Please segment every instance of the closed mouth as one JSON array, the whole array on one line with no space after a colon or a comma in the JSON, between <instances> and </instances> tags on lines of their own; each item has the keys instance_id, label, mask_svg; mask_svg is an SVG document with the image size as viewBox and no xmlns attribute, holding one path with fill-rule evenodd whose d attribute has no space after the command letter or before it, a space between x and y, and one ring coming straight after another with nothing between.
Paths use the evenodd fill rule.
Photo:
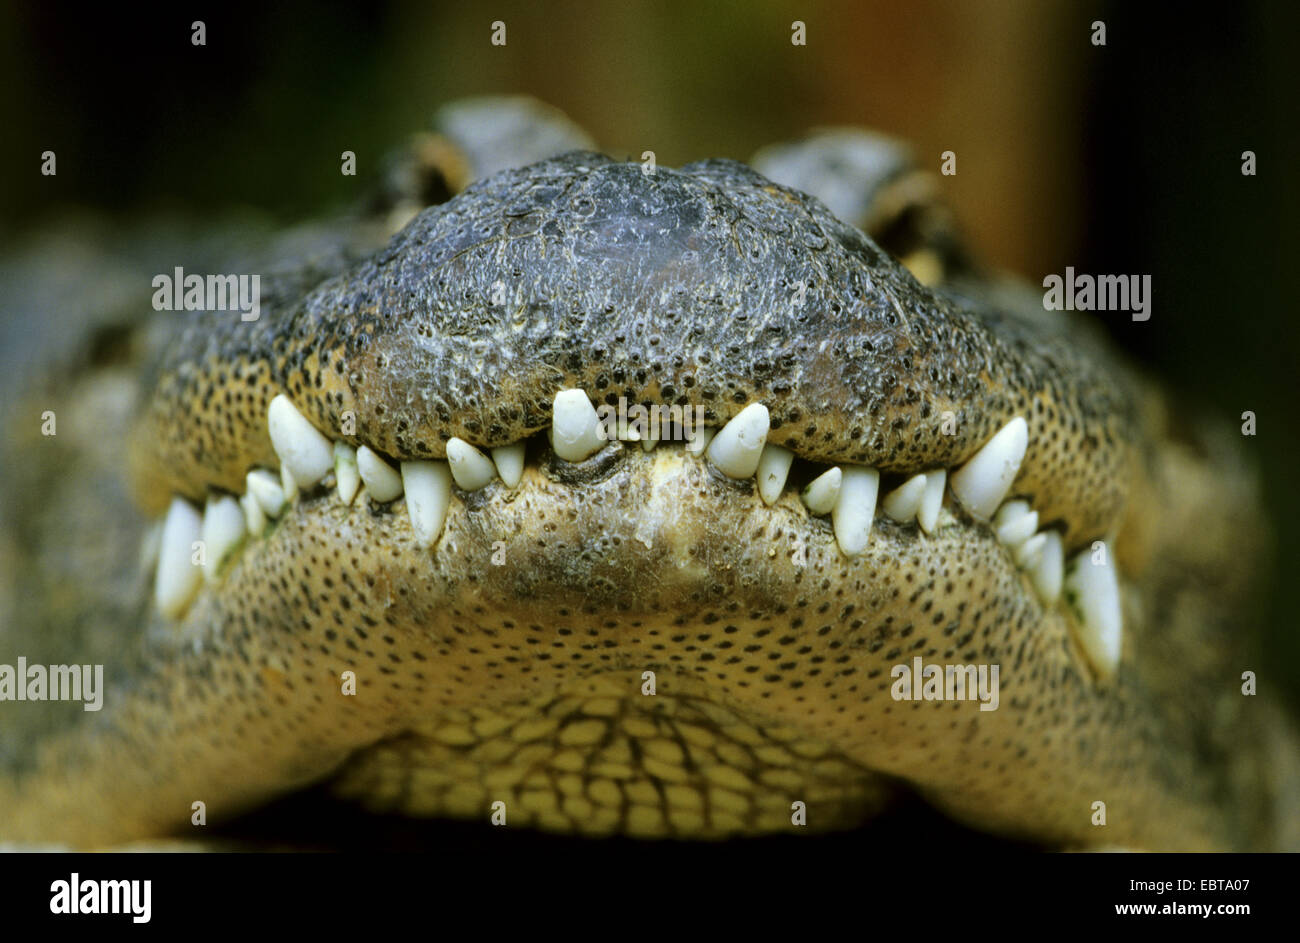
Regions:
<instances>
[{"instance_id":1,"label":"closed mouth","mask_svg":"<svg viewBox=\"0 0 1300 943\"><path fill-rule=\"evenodd\" d=\"M455 507L472 530L477 515L497 503L526 507L538 492L557 507L583 500L582 488L617 467L670 504L675 496L652 483L695 462L725 487L717 499L795 515L786 526L804 547L828 540L847 561L862 557L886 523L920 542L947 526L974 540L993 538L1021 579L1022 594L1066 612L1082 661L1098 679L1113 675L1122 649L1122 616L1113 542L1134 466L1129 405L1077 338L1060 336L1055 325L981 317L920 287L851 228L737 165L711 161L652 178L594 155L576 154L491 180L418 218L380 255L251 326L218 320L182 338L168 354L133 452L138 494L161 515L155 601L166 618L183 618L197 594L217 591L242 541L266 536L302 499L334 502L334 514L367 513L392 541L410 542L438 568L444 525ZM700 412L708 429L692 443L651 442L634 428L608 443L595 408L619 402ZM663 520L666 510L628 500L616 512L634 520ZM695 521L696 539L724 539L708 518ZM525 539L541 522L520 519L511 533ZM655 578L627 567L627 581ZM816 264L823 280L800 280Z\"/></svg>"},{"instance_id":2,"label":"closed mouth","mask_svg":"<svg viewBox=\"0 0 1300 943\"><path fill-rule=\"evenodd\" d=\"M767 443L771 416L761 403L745 407L721 429L707 428L687 437L677 427L665 428L663 440L624 426L621 438L610 439L585 391L570 389L556 393L553 426L542 435L485 450L455 436L446 442L446 460L394 461L363 445L328 439L281 393L268 409L268 436L280 461L278 470L250 468L242 495L212 492L202 509L176 495L148 538L157 563L154 604L166 618L181 619L204 584L218 592L223 573L234 562L246 540L268 537L279 519L308 500L335 519L356 510L383 522L390 539L429 552L435 566L448 514L456 504L467 529L488 505L528 504L539 491L581 502L581 489L622 467L627 478L647 483L658 501L673 501L672 492L654 486L670 479L690 488L701 474L731 486L717 489L717 500L746 501L787 512L773 519L774 547L803 567L810 543L833 544L844 558L856 558L865 552L878 521L891 521L893 533L921 541L943 526L994 538L1044 606L1062 605L1071 612L1074 635L1093 671L1102 679L1114 673L1122 646L1122 619L1116 568L1105 541L1096 541L1067 563L1060 529L1039 526L1039 515L1024 498L1015 496L1014 484L1029 441L1024 417L1013 418L960 467L883 475L872 467L848 464L830 466L806 460L785 447ZM663 509L629 503L621 512L650 522L641 539L653 547ZM789 528L790 543L781 548L778 520ZM696 463L700 469L688 474L685 463Z\"/></svg>"}]
</instances>

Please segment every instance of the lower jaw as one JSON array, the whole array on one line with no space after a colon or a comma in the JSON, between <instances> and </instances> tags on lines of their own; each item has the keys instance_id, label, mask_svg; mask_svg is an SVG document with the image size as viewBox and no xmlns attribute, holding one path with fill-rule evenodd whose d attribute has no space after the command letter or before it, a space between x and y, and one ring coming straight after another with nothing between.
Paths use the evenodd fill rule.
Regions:
<instances>
[{"instance_id":1,"label":"lower jaw","mask_svg":"<svg viewBox=\"0 0 1300 943\"><path fill-rule=\"evenodd\" d=\"M691 738L738 743L752 758L749 830L785 827L774 808L804 801L816 827L842 827L866 812L880 775L901 779L969 824L1082 845L1096 839L1086 811L1097 796L1124 795L1133 829L1109 828L1107 841L1156 848L1151 834L1197 834L1188 805L1170 797L1144 703L1123 678L1102 690L1090 678L1061 611L1043 606L988 527L950 519L931 534L878 516L865 553L845 558L827 521L812 518L793 493L766 508L745 484L720 479L699 459L659 450L610 465L601 475L564 481L533 466L515 490L495 484L453 502L442 534L430 549L418 546L400 502L373 509L363 498L346 507L323 487L305 495L263 537L246 545L178 622L153 617L155 665L124 700L107 696L104 727L47 752L42 761L68 789L16 797L18 832L47 837L49 821L62 821L73 840L112 842L169 829L199 796L216 821L314 781L338 776L341 790L411 814L467 814L471 795L489 797L530 758L519 750L538 742L547 757L531 764L572 788L572 762L616 746L615 724L638 716L655 726L644 739L682 748L678 786L708 796L708 760L689 753ZM895 700L892 669L920 657L926 664L1000 665L1000 705L989 712L973 701ZM577 705L537 742L515 728L549 721L552 704ZM686 798L662 827L683 835L699 824ZM643 811L614 827L653 835L658 819ZM506 799L518 811L547 800L523 795L531 767ZM593 748L574 725L586 718L606 725ZM559 829L561 820L534 809L518 823ZM708 819L694 833L735 828L725 816ZM632 805L636 788L607 776ZM660 787L673 778L633 765ZM558 810L571 825L584 805ZM407 779L421 788L394 802Z\"/></svg>"},{"instance_id":2,"label":"lower jaw","mask_svg":"<svg viewBox=\"0 0 1300 943\"><path fill-rule=\"evenodd\" d=\"M456 653L475 662L521 655L584 672L610 663L581 653L617 648L624 659L682 662L710 647L715 658L735 646L699 646L698 634L734 641L745 623L763 635L858 651L932 649L945 657L972 656L1011 620L1016 638L1049 634L1057 645L1067 638L1059 606L1042 605L990 528L945 514L933 535L878 513L865 552L849 558L837 546L829 518L813 516L789 490L771 508L757 501L752 482L724 479L699 458L664 449L605 465L596 476L553 475L551 468L530 466L515 489L497 482L452 501L444 527L431 548L418 546L401 501L375 506L363 495L344 506L325 484L305 495L259 539L249 539L178 620L153 619L154 637L189 646L221 641L242 625L247 634L307 647L355 670L369 658L394 664Z\"/></svg>"},{"instance_id":3,"label":"lower jaw","mask_svg":"<svg viewBox=\"0 0 1300 943\"><path fill-rule=\"evenodd\" d=\"M594 679L623 688L620 717L686 701L734 713L741 730L780 730L848 770L832 783L812 780L806 786L825 803L823 823L852 820L872 771L942 791L1014 768L1023 743L1052 738L1063 705L1092 702L1096 694L1061 613L1043 606L988 527L950 520L932 535L878 516L867 551L852 559L840 552L828 521L812 518L793 492L767 508L752 495L752 484L722 480L697 459L665 449L613 465L597 480L562 482L533 466L515 490L495 484L453 502L441 536L430 549L418 547L401 506L344 505L324 490L303 496L266 537L246 546L216 584L205 589L179 624L156 620L152 631L213 671L248 677L249 709L219 709L206 720L256 750L283 749L293 770L315 751L334 756L417 731L425 752L409 751L417 778L440 749L454 769L469 770L471 747L494 757L514 735L477 737L474 722L519 724ZM925 663L1001 665L1001 707L987 712L971 701L942 704L894 700L892 668L920 656ZM447 796L435 789L412 802L453 814L492 783L486 766ZM1073 746L1060 737L1035 746L1060 789L1075 791ZM1011 812L1025 800L1014 786L989 802ZM439 741L439 730L467 725L472 737L459 744ZM1103 720L1095 715L1078 726L1104 744ZM1101 783L1124 759L1121 751L1092 772ZM355 794L367 780L364 763L343 788ZM344 693L345 672L354 672L355 694ZM654 673L655 694L645 694L646 671ZM392 767L379 747L377 770ZM1040 703L1056 704L1052 715L1034 709ZM552 754L566 753L558 731Z\"/></svg>"}]
</instances>

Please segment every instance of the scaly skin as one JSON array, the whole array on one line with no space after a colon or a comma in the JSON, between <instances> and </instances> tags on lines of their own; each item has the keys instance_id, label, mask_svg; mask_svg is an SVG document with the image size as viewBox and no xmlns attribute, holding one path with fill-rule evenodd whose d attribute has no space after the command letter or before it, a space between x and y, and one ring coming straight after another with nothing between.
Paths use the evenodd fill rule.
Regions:
<instances>
[{"instance_id":1,"label":"scaly skin","mask_svg":"<svg viewBox=\"0 0 1300 943\"><path fill-rule=\"evenodd\" d=\"M901 784L964 824L1057 847L1268 848L1294 840L1295 740L1280 713L1240 691L1240 672L1252 668L1248 612L1261 535L1250 479L1218 436L1174 414L1164 397L1073 320L1005 302L1009 292L976 282L932 290L819 203L732 162L711 161L654 174L592 154L574 154L494 176L422 214L366 260L375 234L354 226L313 264L274 281L255 325L226 313L158 316L121 355L36 398L64 416L56 441L25 428L20 454L56 449L81 483L17 478L17 493L82 494L88 474L119 490L125 469L138 512L73 499L49 514L9 509L10 544L91 545L77 559L31 564L43 600L0 645L2 663L64 631L67 661L106 660L110 689L99 715L6 703L0 839L99 845L178 832L201 800L212 823L320 779L376 810L485 818L500 799L512 824L583 833L704 836L791 830L791 802L804 801L812 829L846 827L879 810ZM649 453L615 444L577 465L558 460L544 442L554 393L581 386L597 401L699 404L717 426L754 401L769 406L774 441L814 464L865 463L894 478L961 464L1013 415L1027 418L1031 443L1014 487L1076 552L1109 538L1124 587L1124 651L1114 678L1098 678L1081 651L1069 606L1042 604L991 530L951 503L935 534L878 515L866 553L850 560L790 487L773 507L670 442ZM148 571L123 558L176 493L201 502L210 490L242 492L249 467L278 467L264 417L281 392L330 438L369 446L393 460L441 458L452 435L489 448L532 437L523 481L457 495L435 545L418 547L403 502L344 505L327 486L310 491L261 539L249 541L177 621L164 620L148 603ZM1001 705L894 701L890 668L919 655L928 662L1001 665ZM108 537L121 541L112 559L83 560ZM357 694L341 693L343 672L356 672ZM1107 825L1093 825L1095 802L1106 803ZM656 694L643 694L644 671L656 673Z\"/></svg>"}]
</instances>

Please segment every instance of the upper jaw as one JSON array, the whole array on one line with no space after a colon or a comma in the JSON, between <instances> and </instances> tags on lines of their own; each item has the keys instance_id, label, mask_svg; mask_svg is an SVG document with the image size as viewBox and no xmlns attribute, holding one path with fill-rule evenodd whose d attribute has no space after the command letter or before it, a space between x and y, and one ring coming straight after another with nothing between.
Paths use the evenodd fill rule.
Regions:
<instances>
[{"instance_id":1,"label":"upper jaw","mask_svg":"<svg viewBox=\"0 0 1300 943\"><path fill-rule=\"evenodd\" d=\"M267 306L257 326L218 317L176 339L133 445L138 492L149 509L159 511L171 493L200 498L212 487L240 493L249 467L279 464L265 427L266 409L282 391L326 437L369 447L392 460L444 458L452 436L486 449L516 442L549 427L554 395L566 387L585 390L594 401L701 406L708 426L719 427L754 402L770 412L768 440L814 462L855 464L905 474L961 465L1016 415L1028 423L1028 446L1014 486L1073 548L1113 533L1136 473L1136 426L1125 380L1071 331L970 307L925 289L864 237L809 198L776 186L738 163L712 161L646 176L639 167L577 153L488 179L420 216L371 259L292 302Z\"/></svg>"}]
</instances>

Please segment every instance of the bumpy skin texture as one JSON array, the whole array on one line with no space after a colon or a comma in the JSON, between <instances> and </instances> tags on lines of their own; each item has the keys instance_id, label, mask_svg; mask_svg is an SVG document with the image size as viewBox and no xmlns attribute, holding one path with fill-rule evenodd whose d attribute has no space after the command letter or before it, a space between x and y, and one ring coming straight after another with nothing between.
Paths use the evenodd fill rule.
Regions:
<instances>
[{"instance_id":1,"label":"bumpy skin texture","mask_svg":"<svg viewBox=\"0 0 1300 943\"><path fill-rule=\"evenodd\" d=\"M737 162L710 161L648 177L638 167L590 154L575 154L496 176L411 224L370 261L249 328L217 313L191 328L173 353L141 447L141 465L157 471L141 497L183 493L199 499L211 485L237 491L251 462L276 463L261 418L272 395L286 389L320 429L342 430L344 412L357 417L353 440L396 458L442 457L452 435L486 446L505 445L546 427L555 391L578 385L606 402L703 404L709 425L720 424L751 401L763 401L772 413L772 440L811 460L857 462L900 473L956 464L1017 413L1039 423L1019 483L1046 522L1061 520L1072 543L1103 535L1125 501L1134 432L1129 397L1080 350L1080 339L932 297L859 232L835 219L819 204L777 187ZM957 434L944 434L939 417L951 411Z\"/></svg>"},{"instance_id":2,"label":"bumpy skin texture","mask_svg":"<svg viewBox=\"0 0 1300 943\"><path fill-rule=\"evenodd\" d=\"M1111 537L1125 585L1125 652L1115 679L1096 681L1074 639L1065 606L1043 607L989 528L955 509L933 536L879 517L864 556L844 558L825 520L811 517L791 489L771 509L682 450L610 447L576 466L557 460L535 436L522 484L457 494L439 541L418 547L402 505L344 507L323 488L311 492L262 540L250 543L174 625L151 612L135 670L116 672L104 712L10 751L0 794L0 838L102 844L178 829L199 799L216 820L323 777L377 810L487 818L490 802L505 801L512 823L588 833L715 835L790 829L791 802L806 802L814 828L847 826L883 804L887 783L902 783L963 823L1056 846L1120 845L1156 849L1266 848L1290 834L1294 740L1276 713L1238 688L1249 650L1240 601L1249 596L1256 526L1248 475L1224 452L1171 434L1163 399L1071 321L922 286L869 239L808 198L731 161L708 161L651 175L592 153L576 153L491 177L418 217L370 258L348 268L345 257L281 285L254 326L219 312L160 326L131 440L132 488L145 512L158 514L174 492L201 501L210 489L240 491L248 467L278 465L265 429L266 404L282 391L326 434L399 459L441 457L451 435L488 448L545 430L556 391L579 385L596 400L703 405L711 426L760 401L772 410L771 440L816 463L860 462L897 476L961 464L1013 415L1027 418L1031 443L1013 490L1064 532L1068 552ZM892 700L890 668L919 654L925 661L1000 664L1001 706ZM355 670L360 693L342 696L339 676ZM643 671L657 673L656 696L642 694ZM1093 825L1095 802L1107 803L1107 826Z\"/></svg>"}]
</instances>

